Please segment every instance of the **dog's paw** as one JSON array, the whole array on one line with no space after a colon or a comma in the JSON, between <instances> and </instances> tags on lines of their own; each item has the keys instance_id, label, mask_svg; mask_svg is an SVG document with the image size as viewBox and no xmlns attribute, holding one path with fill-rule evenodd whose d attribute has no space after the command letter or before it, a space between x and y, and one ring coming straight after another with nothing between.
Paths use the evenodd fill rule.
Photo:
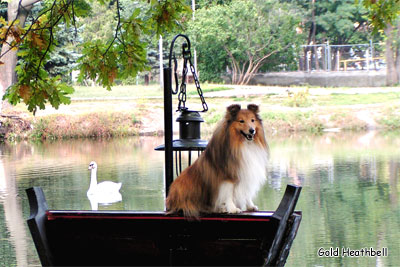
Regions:
<instances>
[{"instance_id":1,"label":"dog's paw","mask_svg":"<svg viewBox=\"0 0 400 267\"><path fill-rule=\"evenodd\" d=\"M230 205L226 205L224 202L219 208L218 211L222 213L241 213L242 211L241 209L237 208L234 204Z\"/></svg>"},{"instance_id":2,"label":"dog's paw","mask_svg":"<svg viewBox=\"0 0 400 267\"><path fill-rule=\"evenodd\" d=\"M242 211L242 210L238 208L234 205L229 205L231 206L226 206L226 212L229 213L234 213L232 214L241 213Z\"/></svg>"},{"instance_id":3,"label":"dog's paw","mask_svg":"<svg viewBox=\"0 0 400 267\"><path fill-rule=\"evenodd\" d=\"M233 208L228 210L227 213L235 214L243 212L242 211L242 210L236 207Z\"/></svg>"},{"instance_id":4,"label":"dog's paw","mask_svg":"<svg viewBox=\"0 0 400 267\"><path fill-rule=\"evenodd\" d=\"M259 210L257 206L255 205L251 205L253 206L248 206L247 209L247 211L253 212L254 211L258 211Z\"/></svg>"}]
</instances>

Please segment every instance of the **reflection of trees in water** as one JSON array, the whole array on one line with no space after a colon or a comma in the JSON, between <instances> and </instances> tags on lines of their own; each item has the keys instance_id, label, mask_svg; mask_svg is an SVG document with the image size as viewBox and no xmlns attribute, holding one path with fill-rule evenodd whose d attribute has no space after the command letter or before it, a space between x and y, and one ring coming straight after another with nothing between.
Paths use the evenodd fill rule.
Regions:
<instances>
[{"instance_id":1,"label":"reflection of trees in water","mask_svg":"<svg viewBox=\"0 0 400 267\"><path fill-rule=\"evenodd\" d=\"M268 171L268 181L257 197L257 204L261 209L273 210L278 204L287 183L301 184L303 188L297 208L303 211L303 220L289 258L288 265L298 266L311 265L352 265L347 258L318 258L316 253L319 247L344 246L358 249L367 246L379 248L383 246L389 247L389 255L395 248L400 238L399 227L399 200L398 195L400 169L399 134L390 137L377 134L360 142L360 137L365 135L350 133L336 133L319 136L270 137L271 158ZM0 214L0 231L9 233L4 241L0 239L0 263L5 257L15 265L24 266L29 262L28 257L35 254L29 233L25 229L25 222L21 212L27 212L27 202L23 190L29 186L38 185L43 187L50 208L91 209L86 194L90 179L90 173L87 169L87 165L90 161L99 159L99 174L103 180L111 180L115 178L124 184L121 190L123 201L100 209L116 209L151 210L163 208L163 153L152 150L164 142L163 138L149 138L82 140L32 144L23 142L10 146L0 145L0 162L3 169L0 173L0 213L4 208L6 217L16 221L11 222ZM375 259L361 258L359 265L375 265ZM382 259L385 265L394 265L399 256ZM10 197L6 201L4 193L6 185Z\"/></svg>"},{"instance_id":2,"label":"reflection of trees in water","mask_svg":"<svg viewBox=\"0 0 400 267\"><path fill-rule=\"evenodd\" d=\"M398 204L389 208L387 207L392 198L390 182L386 180L392 176L398 176L398 170L389 170L393 162L382 159L378 159L374 156L367 155L355 158L351 167L341 163L335 164L335 169L337 180L332 188L326 189L323 194L321 199L324 217L325 230L329 235L333 247L350 247L355 249L359 249L365 247L371 247L379 249L383 246L390 246L387 240L382 241L383 236L394 234L398 236L397 230L387 228L383 225L396 225L396 217L392 215L398 210ZM374 263L375 259L362 258L360 263L369 264ZM338 259L338 263L343 264L343 259ZM379 262L386 261L386 259L380 259Z\"/></svg>"},{"instance_id":3,"label":"reflection of trees in water","mask_svg":"<svg viewBox=\"0 0 400 267\"><path fill-rule=\"evenodd\" d=\"M379 177L378 176L378 170L383 170L384 164L383 162L377 162L376 157L374 156L366 156L360 159L359 168L360 168L359 175L360 180L374 182L376 182Z\"/></svg>"},{"instance_id":4,"label":"reflection of trees in water","mask_svg":"<svg viewBox=\"0 0 400 267\"><path fill-rule=\"evenodd\" d=\"M302 138L281 138L269 141L272 152L269 173L269 186L279 190L287 183L295 183L301 181L303 188L299 201L298 208L303 211L303 221L291 253L304 258L303 265L353 265L355 261L348 258L315 258L318 247L348 247L355 249L370 247L377 249L388 247L390 251L398 251L400 235L398 231L400 225L398 196L399 192L400 154L397 149L400 139L394 136L363 134L348 134L340 133L334 135L330 134L312 139ZM384 266L396 265L400 257L394 252L387 257L378 259L365 257L357 259L357 264L363 266L371 265ZM299 265L290 256L287 265Z\"/></svg>"},{"instance_id":5,"label":"reflection of trees in water","mask_svg":"<svg viewBox=\"0 0 400 267\"><path fill-rule=\"evenodd\" d=\"M395 161L391 159L389 162L389 182L390 190L389 188L390 200L393 207L397 207L399 205L398 196L398 186L400 171L400 163L399 161Z\"/></svg>"},{"instance_id":6,"label":"reflection of trees in water","mask_svg":"<svg viewBox=\"0 0 400 267\"><path fill-rule=\"evenodd\" d=\"M25 221L23 217L20 201L18 194L15 178L16 178L15 173L12 168L12 165L4 164L2 158L0 158L0 204L3 208L4 212L4 220L0 220L0 229L6 229L5 233L9 233L9 239L12 246L8 246L4 245L0 246L0 255L15 255L16 263L10 262L11 259L7 258L2 259L2 263L11 266L16 264L16 266L28 266L28 246L26 238ZM0 152L2 149L0 146Z\"/></svg>"}]
</instances>

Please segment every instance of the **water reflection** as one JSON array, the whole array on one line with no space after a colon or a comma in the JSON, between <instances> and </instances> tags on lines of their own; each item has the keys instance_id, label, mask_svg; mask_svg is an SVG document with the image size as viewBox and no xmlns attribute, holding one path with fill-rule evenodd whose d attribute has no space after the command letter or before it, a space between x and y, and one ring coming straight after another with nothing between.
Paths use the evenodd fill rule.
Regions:
<instances>
[{"instance_id":1,"label":"water reflection","mask_svg":"<svg viewBox=\"0 0 400 267\"><path fill-rule=\"evenodd\" d=\"M28 254L27 251L27 246L25 222L23 216L20 201L17 191L17 186L13 172L13 166L9 166L5 164L3 159L4 155L2 150L0 150L0 205L3 211L0 217L5 223L6 232L2 232L0 236L7 236L9 241L13 244L15 251L8 251L7 246L5 251L0 254L4 255L8 255L4 253L7 252L12 255L12 259L2 256L2 262L6 264L14 261L15 260L18 266L28 266L27 259ZM1 237L0 243L3 239ZM2 230L4 226L0 228Z\"/></svg>"},{"instance_id":2,"label":"water reflection","mask_svg":"<svg viewBox=\"0 0 400 267\"><path fill-rule=\"evenodd\" d=\"M368 133L364 135L350 134L330 134L315 138L304 137L300 139L292 139L278 138L272 140L271 177L270 181L271 187L279 189L285 183L300 183L304 187L298 207L303 210L304 217L298 238L294 245L289 263L294 266L298 264L298 259L302 258L301 265L317 265L330 266L359 264L364 265L396 266L399 261L400 244L399 239L400 213L398 200L399 186L398 180L399 172L400 152L398 148L399 139L397 135L384 135L376 133ZM360 249L366 247L372 247L376 248L387 247L392 253L386 258L321 258L317 256L316 252L319 247L349 247L353 249Z\"/></svg>"},{"instance_id":3,"label":"water reflection","mask_svg":"<svg viewBox=\"0 0 400 267\"><path fill-rule=\"evenodd\" d=\"M364 134L348 133L328 133L321 136L302 135L298 136L270 136L271 160L269 164L269 178L267 183L262 189L255 202L263 210L273 210L277 207L287 183L302 185L303 189L297 208L303 210L303 220L289 257L287 266L318 266L357 265L396 266L400 260L400 209L399 205L400 139L397 134L384 134L376 132L369 132ZM49 143L35 143L23 142L15 144L0 144L0 266L28 266L40 264L25 222L29 212L24 189L33 186L41 186L44 190L50 209L93 209L86 194L90 183L90 174L87 169L88 162L95 160L98 164L99 182L106 180L124 183L121 189L122 201L108 205L99 205L97 209L118 210L164 210L163 153L154 151L154 147L163 143L162 138L149 137L106 140L92 140L68 141ZM388 247L389 256L384 258L365 257L353 258L345 257L325 258L317 256L317 250L321 247L348 247L352 249Z\"/></svg>"}]
</instances>

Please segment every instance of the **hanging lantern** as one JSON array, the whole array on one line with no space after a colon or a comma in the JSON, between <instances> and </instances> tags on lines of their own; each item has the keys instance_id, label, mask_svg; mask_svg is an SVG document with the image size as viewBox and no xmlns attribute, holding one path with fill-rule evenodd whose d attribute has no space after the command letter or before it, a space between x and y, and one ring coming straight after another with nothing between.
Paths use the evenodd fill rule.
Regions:
<instances>
[{"instance_id":1,"label":"hanging lantern","mask_svg":"<svg viewBox=\"0 0 400 267\"><path fill-rule=\"evenodd\" d=\"M175 174L178 175L182 172L182 152L187 152L188 156L188 165L191 165L192 157L192 152L197 152L198 155L205 150L208 142L201 139L201 129L200 124L205 121L201 117L199 111L190 110L186 105L186 79L189 67L192 73L196 88L202 103L203 110L200 112L206 112L208 108L203 96L199 81L197 77L196 72L191 60L190 41L186 35L179 34L175 36L171 43L169 59L169 66L164 69L163 78L164 76L164 136L165 144L154 148L159 151L165 151L165 191L167 196L170 184L172 183L174 176L173 169L173 165L175 165ZM182 45L183 65L180 89L178 90L179 83L177 69L177 60L173 50L175 40L180 37L187 39ZM177 110L180 114L176 121L179 122L179 139L173 141L172 104L172 94L178 94L178 98L179 102ZM173 59L174 61L174 74L176 87L174 91L172 88L172 71L171 64ZM175 151L175 164L173 160Z\"/></svg>"},{"instance_id":2,"label":"hanging lantern","mask_svg":"<svg viewBox=\"0 0 400 267\"><path fill-rule=\"evenodd\" d=\"M187 150L188 161L188 165L191 165L192 161L192 152L197 152L197 157L206 147L208 142L201 139L200 132L200 123L205 121L201 117L198 111L181 111L180 115L176 121L179 122L179 139L173 141L172 146L175 153L175 172L178 176L182 171L183 162L182 157L182 152ZM154 149L160 151L165 151L165 145L161 145L157 147Z\"/></svg>"}]
</instances>

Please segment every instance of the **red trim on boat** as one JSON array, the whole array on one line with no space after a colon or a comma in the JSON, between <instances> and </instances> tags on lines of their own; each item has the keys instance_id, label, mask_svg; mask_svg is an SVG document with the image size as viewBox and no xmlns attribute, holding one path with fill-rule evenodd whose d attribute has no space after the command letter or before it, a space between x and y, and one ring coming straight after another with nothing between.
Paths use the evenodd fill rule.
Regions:
<instances>
[{"instance_id":1,"label":"red trim on boat","mask_svg":"<svg viewBox=\"0 0 400 267\"><path fill-rule=\"evenodd\" d=\"M122 219L129 220L188 220L184 217L166 216L123 216L98 215L66 214L54 214L48 211L46 213L48 220L65 219L111 219L124 220ZM262 221L266 222L271 220L268 218L241 218L235 217L237 218L227 217L200 217L199 220L202 221Z\"/></svg>"}]
</instances>

